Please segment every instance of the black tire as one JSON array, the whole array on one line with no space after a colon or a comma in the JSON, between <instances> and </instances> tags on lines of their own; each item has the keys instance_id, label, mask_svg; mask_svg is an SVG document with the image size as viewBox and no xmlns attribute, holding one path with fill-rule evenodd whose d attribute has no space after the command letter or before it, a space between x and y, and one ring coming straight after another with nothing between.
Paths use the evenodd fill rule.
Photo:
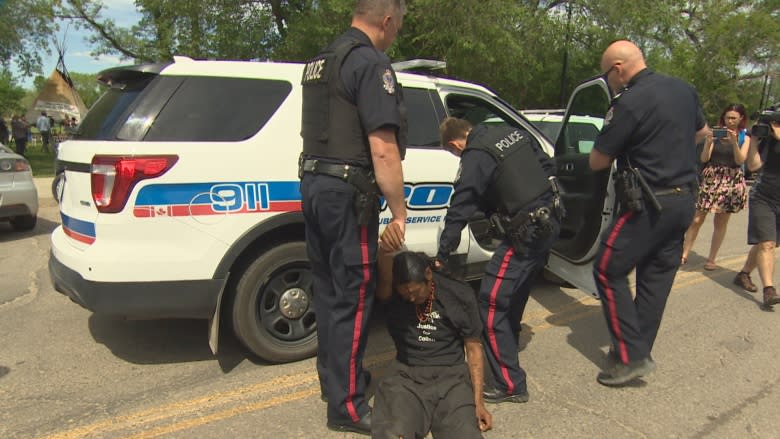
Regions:
<instances>
[{"instance_id":1,"label":"black tire","mask_svg":"<svg viewBox=\"0 0 780 439\"><path fill-rule=\"evenodd\" d=\"M20 232L33 230L37 223L37 215L27 215L23 216L12 217L10 220L11 225L14 230Z\"/></svg>"},{"instance_id":2,"label":"black tire","mask_svg":"<svg viewBox=\"0 0 780 439\"><path fill-rule=\"evenodd\" d=\"M239 340L251 351L259 357L268 361L280 363L301 360L315 355L317 351L317 339L312 290L312 275L306 252L305 242L291 242L282 244L260 254L241 274L236 286L232 306L232 320L234 332Z\"/></svg>"},{"instance_id":3,"label":"black tire","mask_svg":"<svg viewBox=\"0 0 780 439\"><path fill-rule=\"evenodd\" d=\"M61 180L64 179L64 172L61 172L56 174L52 182L51 188L52 194L53 199L57 202L59 203L60 202L58 194L59 194L58 188L58 184L59 186Z\"/></svg>"}]
</instances>

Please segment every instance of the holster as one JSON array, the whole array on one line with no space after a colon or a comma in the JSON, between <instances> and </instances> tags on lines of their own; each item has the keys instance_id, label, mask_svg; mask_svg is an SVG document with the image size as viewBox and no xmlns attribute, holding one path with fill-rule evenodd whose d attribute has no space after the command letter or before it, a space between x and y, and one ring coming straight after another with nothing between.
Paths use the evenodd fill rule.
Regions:
<instances>
[{"instance_id":1,"label":"holster","mask_svg":"<svg viewBox=\"0 0 780 439\"><path fill-rule=\"evenodd\" d=\"M548 239L551 236L555 229L553 206L543 206L531 211L520 211L510 218L508 215L496 214L491 215L490 220L496 235L507 239L516 251L520 253L528 239L535 241Z\"/></svg>"},{"instance_id":2,"label":"holster","mask_svg":"<svg viewBox=\"0 0 780 439\"><path fill-rule=\"evenodd\" d=\"M379 210L379 199L380 193L373 172L365 168L354 166L347 164L340 164L325 162L315 159L304 159L302 156L299 160L299 178L302 178L304 173L323 174L341 179L349 183L356 189L355 191L353 203L357 220L360 225L367 225L374 220Z\"/></svg>"}]
</instances>

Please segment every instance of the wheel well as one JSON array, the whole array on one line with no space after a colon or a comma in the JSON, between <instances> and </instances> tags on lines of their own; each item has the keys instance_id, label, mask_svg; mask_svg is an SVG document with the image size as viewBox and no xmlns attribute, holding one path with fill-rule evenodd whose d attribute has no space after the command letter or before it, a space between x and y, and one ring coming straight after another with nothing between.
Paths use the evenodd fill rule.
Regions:
<instances>
[{"instance_id":1,"label":"wheel well","mask_svg":"<svg viewBox=\"0 0 780 439\"><path fill-rule=\"evenodd\" d=\"M275 227L266 227L252 239L248 243L232 262L227 270L228 277L222 300L221 311L221 315L229 320L237 284L241 275L252 262L261 254L277 246L288 242L303 241L305 233L305 227L303 221L292 221L276 225Z\"/></svg>"}]
</instances>

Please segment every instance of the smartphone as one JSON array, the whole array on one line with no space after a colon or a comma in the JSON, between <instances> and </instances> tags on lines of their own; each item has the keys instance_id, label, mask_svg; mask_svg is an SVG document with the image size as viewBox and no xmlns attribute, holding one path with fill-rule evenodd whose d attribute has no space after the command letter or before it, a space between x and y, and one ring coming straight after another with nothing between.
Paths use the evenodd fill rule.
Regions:
<instances>
[{"instance_id":1,"label":"smartphone","mask_svg":"<svg viewBox=\"0 0 780 439\"><path fill-rule=\"evenodd\" d=\"M713 134L713 138L717 139L719 138L723 138L727 137L728 133L727 129L725 128L716 127L712 129Z\"/></svg>"}]
</instances>

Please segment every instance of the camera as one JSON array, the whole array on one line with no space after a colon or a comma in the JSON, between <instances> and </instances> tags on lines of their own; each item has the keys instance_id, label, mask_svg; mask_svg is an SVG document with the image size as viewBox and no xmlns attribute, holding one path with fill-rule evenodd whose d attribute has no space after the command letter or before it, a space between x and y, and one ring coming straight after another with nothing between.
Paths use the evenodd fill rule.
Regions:
<instances>
[{"instance_id":1,"label":"camera","mask_svg":"<svg viewBox=\"0 0 780 439\"><path fill-rule=\"evenodd\" d=\"M768 137L772 135L772 131L771 122L780 122L780 103L767 109L756 115L757 122L751 127L751 136L759 138Z\"/></svg>"},{"instance_id":2,"label":"camera","mask_svg":"<svg viewBox=\"0 0 780 439\"><path fill-rule=\"evenodd\" d=\"M727 137L728 133L727 129L723 127L716 127L712 128L713 138L717 139Z\"/></svg>"}]
</instances>

